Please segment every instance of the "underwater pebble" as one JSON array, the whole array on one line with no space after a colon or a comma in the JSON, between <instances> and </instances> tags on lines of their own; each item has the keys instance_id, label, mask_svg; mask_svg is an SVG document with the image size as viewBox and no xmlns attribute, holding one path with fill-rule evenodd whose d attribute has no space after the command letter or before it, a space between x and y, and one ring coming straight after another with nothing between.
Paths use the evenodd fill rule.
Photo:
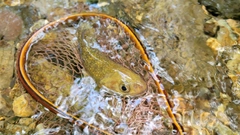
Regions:
<instances>
[{"instance_id":1,"label":"underwater pebble","mask_svg":"<svg viewBox=\"0 0 240 135\"><path fill-rule=\"evenodd\" d=\"M3 95L0 95L0 110L4 110L7 106L6 100L1 96Z\"/></svg>"},{"instance_id":2,"label":"underwater pebble","mask_svg":"<svg viewBox=\"0 0 240 135\"><path fill-rule=\"evenodd\" d=\"M9 93L9 97L12 99L16 98L14 97L18 97L21 96L24 92L25 94L25 91L23 87L20 87L22 86L18 83L15 83L13 87Z\"/></svg>"},{"instance_id":3,"label":"underwater pebble","mask_svg":"<svg viewBox=\"0 0 240 135\"><path fill-rule=\"evenodd\" d=\"M6 95L1 94L0 97L0 119L4 119L3 115L4 116L10 116L8 115L12 113L10 113L12 109L11 110L10 104L12 104L8 102L10 101L4 98L6 98Z\"/></svg>"},{"instance_id":4,"label":"underwater pebble","mask_svg":"<svg viewBox=\"0 0 240 135\"><path fill-rule=\"evenodd\" d=\"M217 107L217 111L214 112L214 113L216 117L216 119L217 117L219 121L220 121L225 125L229 125L230 123L230 121L228 117L225 113L226 107L226 106L222 104Z\"/></svg>"},{"instance_id":5,"label":"underwater pebble","mask_svg":"<svg viewBox=\"0 0 240 135\"><path fill-rule=\"evenodd\" d=\"M222 27L221 27L218 32L217 34L218 36L217 35L217 40L220 42L221 46L231 46L237 44L237 37L234 35L232 30L230 29L232 28Z\"/></svg>"},{"instance_id":6,"label":"underwater pebble","mask_svg":"<svg viewBox=\"0 0 240 135\"><path fill-rule=\"evenodd\" d=\"M17 6L22 4L26 1L24 0L4 0L4 3L9 6Z\"/></svg>"},{"instance_id":7,"label":"underwater pebble","mask_svg":"<svg viewBox=\"0 0 240 135\"><path fill-rule=\"evenodd\" d=\"M39 135L44 135L44 125L45 124L41 123L37 125L35 129L35 130L38 134Z\"/></svg>"},{"instance_id":8,"label":"underwater pebble","mask_svg":"<svg viewBox=\"0 0 240 135\"><path fill-rule=\"evenodd\" d=\"M64 96L68 95L73 82L73 78L72 77L67 70L62 69L62 68L52 64L45 59L44 59L39 58L34 60L34 62L38 63L30 69L33 70L28 72L33 74L31 77L34 83L35 81L36 83L35 85L39 84L40 85L46 89L42 92L46 93L46 97L52 102L56 100L60 95ZM62 83L62 78L64 78L64 83ZM53 94L47 94L49 93L55 93Z\"/></svg>"},{"instance_id":9,"label":"underwater pebble","mask_svg":"<svg viewBox=\"0 0 240 135\"><path fill-rule=\"evenodd\" d=\"M13 110L15 115L21 117L28 117L34 114L37 108L37 104L36 101L34 101L30 95L26 93L22 95L21 96L14 99L13 104Z\"/></svg>"},{"instance_id":10,"label":"underwater pebble","mask_svg":"<svg viewBox=\"0 0 240 135\"><path fill-rule=\"evenodd\" d=\"M227 64L226 64L229 70L228 72L228 76L232 79L233 83L233 91L232 91L236 97L240 98L240 88L239 81L240 77L239 79L239 74L238 74L240 71L240 54L236 53L232 56L231 60L228 61Z\"/></svg>"},{"instance_id":11,"label":"underwater pebble","mask_svg":"<svg viewBox=\"0 0 240 135\"><path fill-rule=\"evenodd\" d=\"M34 23L35 22L39 20L41 16L39 13L38 9L35 7L30 5L28 6L21 6L20 9L20 14L24 23L25 30L26 29L28 30Z\"/></svg>"},{"instance_id":12,"label":"underwater pebble","mask_svg":"<svg viewBox=\"0 0 240 135\"><path fill-rule=\"evenodd\" d=\"M10 11L6 10L2 10L1 12L0 10L0 19L1 17L0 26L0 39L3 40L14 40L20 35L22 31L22 27L23 23L21 18L17 15Z\"/></svg>"},{"instance_id":13,"label":"underwater pebble","mask_svg":"<svg viewBox=\"0 0 240 135\"><path fill-rule=\"evenodd\" d=\"M41 19L37 21L32 25L34 26L30 27L30 32L33 32L40 28L50 22L47 21L49 20Z\"/></svg>"},{"instance_id":14,"label":"underwater pebble","mask_svg":"<svg viewBox=\"0 0 240 135\"><path fill-rule=\"evenodd\" d=\"M240 54L236 53L237 54L233 54L232 59L227 62L227 66L230 71L230 73L237 72L235 73L239 73L240 71Z\"/></svg>"},{"instance_id":15,"label":"underwater pebble","mask_svg":"<svg viewBox=\"0 0 240 135\"><path fill-rule=\"evenodd\" d=\"M204 33L212 37L214 37L216 35L217 31L219 28L219 26L217 26L215 21L213 20L212 22L212 18L211 20L206 21L204 25Z\"/></svg>"},{"instance_id":16,"label":"underwater pebble","mask_svg":"<svg viewBox=\"0 0 240 135\"><path fill-rule=\"evenodd\" d=\"M20 135L27 134L29 130L27 126L16 125L14 124L7 123L6 126L5 130L6 130L11 133L13 134Z\"/></svg>"},{"instance_id":17,"label":"underwater pebble","mask_svg":"<svg viewBox=\"0 0 240 135\"><path fill-rule=\"evenodd\" d=\"M221 44L216 40L218 39L213 38L209 38L209 40L208 38L206 42L207 46L209 46L213 51L217 51L221 46Z\"/></svg>"},{"instance_id":18,"label":"underwater pebble","mask_svg":"<svg viewBox=\"0 0 240 135\"><path fill-rule=\"evenodd\" d=\"M206 6L207 11L210 13L214 16L220 16L224 18L232 18L240 20L240 11L239 7L240 1L238 0L198 0L199 3Z\"/></svg>"},{"instance_id":19,"label":"underwater pebble","mask_svg":"<svg viewBox=\"0 0 240 135\"><path fill-rule=\"evenodd\" d=\"M0 41L0 77L0 89L5 89L10 87L10 83L12 80L12 78L14 70L14 54L15 52L14 45L13 41L12 43L8 43L4 41ZM1 20L0 23L1 25Z\"/></svg>"},{"instance_id":20,"label":"underwater pebble","mask_svg":"<svg viewBox=\"0 0 240 135\"><path fill-rule=\"evenodd\" d=\"M239 99L240 99L240 86L238 82L236 82L238 81L234 82L233 87L233 92L235 96ZM233 101L235 104L237 104L236 100ZM235 101L236 102L234 102L234 101ZM239 103L238 102L238 104L239 104Z\"/></svg>"},{"instance_id":21,"label":"underwater pebble","mask_svg":"<svg viewBox=\"0 0 240 135\"><path fill-rule=\"evenodd\" d=\"M69 4L74 1L72 0L71 1L70 3L70 1L66 0L59 0L55 1L45 0L35 0L31 3L34 7L35 5L39 10L41 14L47 14L45 15L53 14L52 9L56 8L57 7L63 8L67 8L71 5Z\"/></svg>"},{"instance_id":22,"label":"underwater pebble","mask_svg":"<svg viewBox=\"0 0 240 135\"><path fill-rule=\"evenodd\" d=\"M213 38L209 38L207 41L207 45L213 49L215 51L219 49L220 47L231 46L238 44L240 40L239 36L240 34L240 27L239 29L240 24L238 22L231 19L223 20L225 19L215 19L211 18L213 19L207 21L205 24L204 32L209 35L212 36L217 36ZM209 26L210 25L212 26ZM209 28L210 27L212 28Z\"/></svg>"},{"instance_id":23,"label":"underwater pebble","mask_svg":"<svg viewBox=\"0 0 240 135\"><path fill-rule=\"evenodd\" d=\"M5 122L4 121L0 121L0 130L4 128L4 124Z\"/></svg>"},{"instance_id":24,"label":"underwater pebble","mask_svg":"<svg viewBox=\"0 0 240 135\"><path fill-rule=\"evenodd\" d=\"M238 135L238 133L233 131L227 126L220 122L217 122L215 128L214 129L216 132L216 134L221 135Z\"/></svg>"},{"instance_id":25,"label":"underwater pebble","mask_svg":"<svg viewBox=\"0 0 240 135\"><path fill-rule=\"evenodd\" d=\"M21 118L19 121L20 126L21 125L28 126L34 121L34 119L30 118Z\"/></svg>"}]
</instances>

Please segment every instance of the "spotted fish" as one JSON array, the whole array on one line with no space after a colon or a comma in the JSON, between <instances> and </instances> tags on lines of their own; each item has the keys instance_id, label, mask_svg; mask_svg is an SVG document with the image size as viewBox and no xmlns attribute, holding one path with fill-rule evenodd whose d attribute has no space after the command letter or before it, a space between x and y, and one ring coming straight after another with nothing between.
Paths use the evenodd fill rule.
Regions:
<instances>
[{"instance_id":1,"label":"spotted fish","mask_svg":"<svg viewBox=\"0 0 240 135\"><path fill-rule=\"evenodd\" d=\"M104 87L115 92L120 94L124 96L137 96L142 94L146 91L147 87L147 86L146 82L142 79L142 77L129 69L117 63L112 60L102 52L95 48L93 48L89 46L89 42L94 42L94 36L95 32L93 28L89 25L86 25L78 28L78 41L80 45L80 52L83 64L84 67L87 72L95 81L99 88Z\"/></svg>"}]
</instances>

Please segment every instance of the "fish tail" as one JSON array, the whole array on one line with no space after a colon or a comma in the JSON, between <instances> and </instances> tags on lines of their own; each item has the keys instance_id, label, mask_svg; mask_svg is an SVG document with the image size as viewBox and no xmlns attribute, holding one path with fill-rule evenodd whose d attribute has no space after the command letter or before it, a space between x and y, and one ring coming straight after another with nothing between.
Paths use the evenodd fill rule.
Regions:
<instances>
[{"instance_id":1,"label":"fish tail","mask_svg":"<svg viewBox=\"0 0 240 135\"><path fill-rule=\"evenodd\" d=\"M78 32L78 40L80 53L82 54L82 52L86 49L87 49L88 46L87 43L85 36L86 29L79 29Z\"/></svg>"},{"instance_id":2,"label":"fish tail","mask_svg":"<svg viewBox=\"0 0 240 135\"><path fill-rule=\"evenodd\" d=\"M96 38L94 38L95 34L95 31L93 27L88 23L83 23L83 25L82 23L78 29L78 41L80 45L80 50L81 52L89 50L90 47L89 44L91 41L92 40Z\"/></svg>"}]
</instances>

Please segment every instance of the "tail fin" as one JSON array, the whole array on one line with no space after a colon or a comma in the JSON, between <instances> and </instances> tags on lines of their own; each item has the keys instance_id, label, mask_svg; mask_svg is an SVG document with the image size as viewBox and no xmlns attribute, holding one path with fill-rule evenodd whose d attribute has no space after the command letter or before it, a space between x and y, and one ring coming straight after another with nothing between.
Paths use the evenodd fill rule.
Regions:
<instances>
[{"instance_id":1,"label":"tail fin","mask_svg":"<svg viewBox=\"0 0 240 135\"><path fill-rule=\"evenodd\" d=\"M91 26L92 25L86 22L83 22L79 27L77 31L77 35L78 41L80 45L80 50L85 49L87 48L85 47L89 47L88 43L93 43L90 41L96 39L94 38L95 34L95 29Z\"/></svg>"}]
</instances>

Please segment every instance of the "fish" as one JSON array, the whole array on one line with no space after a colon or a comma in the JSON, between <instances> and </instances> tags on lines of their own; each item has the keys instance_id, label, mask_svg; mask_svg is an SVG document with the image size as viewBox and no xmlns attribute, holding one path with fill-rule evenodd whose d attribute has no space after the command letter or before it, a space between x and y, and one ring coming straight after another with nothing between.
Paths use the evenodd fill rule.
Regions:
<instances>
[{"instance_id":1,"label":"fish","mask_svg":"<svg viewBox=\"0 0 240 135\"><path fill-rule=\"evenodd\" d=\"M135 97L141 95L145 93L147 89L147 85L146 83L140 75L129 69L115 62L111 59L105 54L99 50L90 46L89 43L95 42L97 41L92 41L96 38L94 38L95 32L94 28L92 28L92 26L86 24L86 25L78 28L77 32L78 44L80 45L79 50L80 48L80 56L82 60L83 66L86 72L94 79L96 83L99 88L105 88L119 94L123 96L128 96Z\"/></svg>"}]
</instances>

